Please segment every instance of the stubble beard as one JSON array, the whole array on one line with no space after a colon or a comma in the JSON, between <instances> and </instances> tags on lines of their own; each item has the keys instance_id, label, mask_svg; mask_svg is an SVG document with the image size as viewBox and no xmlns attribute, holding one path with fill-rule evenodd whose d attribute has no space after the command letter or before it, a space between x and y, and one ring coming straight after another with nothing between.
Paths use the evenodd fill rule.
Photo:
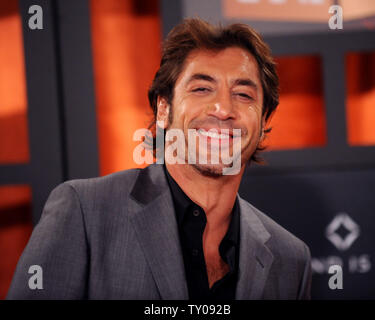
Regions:
<instances>
[{"instance_id":1,"label":"stubble beard","mask_svg":"<svg viewBox=\"0 0 375 320\"><path fill-rule=\"evenodd\" d=\"M243 159L242 154L243 156L243 150L240 151L240 154L235 157L232 162L228 164L223 164L220 160L220 164L200 164L198 158L199 160L199 152L197 152L196 157L197 160L196 163L189 163L188 158L189 152L188 143L188 139L184 133L185 139L185 160L187 164L191 166L194 170L198 171L202 175L208 177L214 178L218 178L223 177L223 171L225 168L229 168L233 167L235 161L240 161L240 168L243 164L248 163L252 155L256 148L254 150L250 155L248 159ZM174 118L173 109L172 104L170 110L168 117L168 125L166 129L167 130L172 126Z\"/></svg>"}]
</instances>

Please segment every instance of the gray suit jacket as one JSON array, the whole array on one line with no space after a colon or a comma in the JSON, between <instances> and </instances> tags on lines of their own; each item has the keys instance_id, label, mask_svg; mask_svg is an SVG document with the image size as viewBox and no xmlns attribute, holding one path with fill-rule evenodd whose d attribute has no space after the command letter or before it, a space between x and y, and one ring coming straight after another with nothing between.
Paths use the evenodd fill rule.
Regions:
<instances>
[{"instance_id":1,"label":"gray suit jacket","mask_svg":"<svg viewBox=\"0 0 375 320\"><path fill-rule=\"evenodd\" d=\"M172 198L162 166L154 164L144 169L133 169L98 178L69 181L60 185L52 191L46 204L40 221L34 230L28 244L19 261L7 297L9 299L189 299L175 213ZM235 299L310 299L311 270L309 249L305 244L254 207L238 196L240 207L240 242L239 275ZM31 276L28 272L31 265L38 265L42 267L43 275L43 289L30 289L28 284Z\"/></svg>"}]
</instances>

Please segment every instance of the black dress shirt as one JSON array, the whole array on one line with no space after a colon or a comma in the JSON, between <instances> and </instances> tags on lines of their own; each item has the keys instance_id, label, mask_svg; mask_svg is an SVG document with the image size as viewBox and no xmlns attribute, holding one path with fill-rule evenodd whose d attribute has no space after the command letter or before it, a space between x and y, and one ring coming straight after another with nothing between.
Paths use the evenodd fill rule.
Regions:
<instances>
[{"instance_id":1,"label":"black dress shirt","mask_svg":"<svg viewBox=\"0 0 375 320\"><path fill-rule=\"evenodd\" d=\"M239 252L239 206L237 197L231 214L232 216L229 227L219 246L219 252L222 259L229 267L229 272L222 278L215 282L210 289L209 285L203 249L202 237L207 222L205 211L191 200L183 191L171 176L164 165L167 178L171 191L174 204L183 256L189 296L191 300L199 299L212 300L234 300L237 283Z\"/></svg>"}]
</instances>

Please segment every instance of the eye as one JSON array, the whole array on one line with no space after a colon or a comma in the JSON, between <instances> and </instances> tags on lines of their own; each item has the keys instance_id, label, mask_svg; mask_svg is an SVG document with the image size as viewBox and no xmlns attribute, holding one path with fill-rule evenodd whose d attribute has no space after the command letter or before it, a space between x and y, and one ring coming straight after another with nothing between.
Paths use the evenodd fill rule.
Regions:
<instances>
[{"instance_id":1,"label":"eye","mask_svg":"<svg viewBox=\"0 0 375 320\"><path fill-rule=\"evenodd\" d=\"M249 95L245 93L236 93L234 94L238 96L242 99L251 100L254 100L254 98Z\"/></svg>"},{"instance_id":2,"label":"eye","mask_svg":"<svg viewBox=\"0 0 375 320\"><path fill-rule=\"evenodd\" d=\"M196 88L191 91L193 92L207 92L212 91L208 88L204 87L198 87L200 88Z\"/></svg>"}]
</instances>

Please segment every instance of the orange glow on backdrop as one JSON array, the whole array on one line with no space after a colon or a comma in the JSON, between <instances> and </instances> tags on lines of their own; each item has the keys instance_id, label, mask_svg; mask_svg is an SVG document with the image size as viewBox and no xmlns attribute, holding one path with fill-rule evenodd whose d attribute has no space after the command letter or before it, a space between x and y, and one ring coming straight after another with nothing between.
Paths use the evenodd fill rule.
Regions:
<instances>
[{"instance_id":1,"label":"orange glow on backdrop","mask_svg":"<svg viewBox=\"0 0 375 320\"><path fill-rule=\"evenodd\" d=\"M278 71L280 79L280 103L271 121L272 132L269 134L269 138L265 141L265 145L269 146L266 150L287 149L296 149L300 148L324 146L326 143L326 126L324 100L322 86L322 67L320 58L316 56L296 56L292 57L284 57L276 59L278 66Z\"/></svg>"},{"instance_id":2,"label":"orange glow on backdrop","mask_svg":"<svg viewBox=\"0 0 375 320\"><path fill-rule=\"evenodd\" d=\"M19 258L32 232L31 213L31 189L27 186L0 186L0 265L0 299L4 299L10 285L13 274Z\"/></svg>"},{"instance_id":3,"label":"orange glow on backdrop","mask_svg":"<svg viewBox=\"0 0 375 320\"><path fill-rule=\"evenodd\" d=\"M18 5L17 1L8 0L0 2L0 61L1 65L0 70L0 157L0 163L20 163L29 161L29 156L27 130L27 102L23 50L22 28L20 16L18 12Z\"/></svg>"},{"instance_id":4,"label":"orange glow on backdrop","mask_svg":"<svg viewBox=\"0 0 375 320\"><path fill-rule=\"evenodd\" d=\"M18 8L18 1L10 0L2 0L0 4L0 164L15 163L24 163L29 161L28 137L27 128L27 103L23 49L22 26ZM0 299L4 299L10 284L13 273L19 258L27 242L32 230L30 205L31 201L31 195L30 188L26 186L0 186Z\"/></svg>"},{"instance_id":5,"label":"orange glow on backdrop","mask_svg":"<svg viewBox=\"0 0 375 320\"><path fill-rule=\"evenodd\" d=\"M138 166L133 160L133 150L141 142L135 142L132 138L136 129L147 128L152 118L147 98L147 91L160 62L160 21L157 1L143 1L91 0L91 17L97 115L100 157L100 171L101 175Z\"/></svg>"},{"instance_id":6,"label":"orange glow on backdrop","mask_svg":"<svg viewBox=\"0 0 375 320\"><path fill-rule=\"evenodd\" d=\"M358 145L364 146L369 145L375 145L375 130L374 126L375 120L375 52L370 53L351 53L346 55L346 77L347 95L346 99L347 109L347 129L348 143L353 146Z\"/></svg>"}]
</instances>

